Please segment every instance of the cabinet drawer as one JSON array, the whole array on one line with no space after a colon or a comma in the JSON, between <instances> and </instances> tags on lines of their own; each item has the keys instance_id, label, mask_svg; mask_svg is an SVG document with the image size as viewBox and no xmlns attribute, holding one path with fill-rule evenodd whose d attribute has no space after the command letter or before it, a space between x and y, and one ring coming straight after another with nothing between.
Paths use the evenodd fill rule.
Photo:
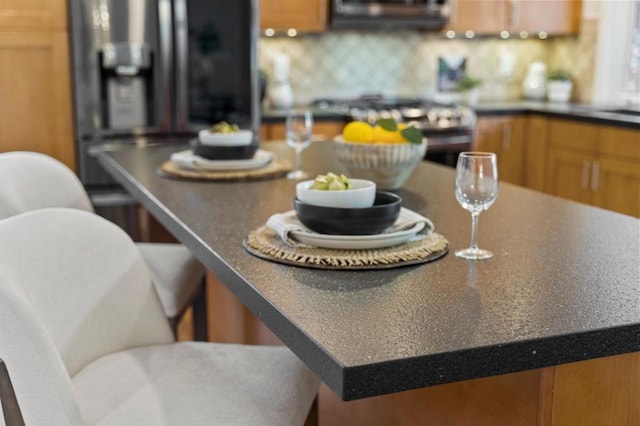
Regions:
<instances>
[{"instance_id":1,"label":"cabinet drawer","mask_svg":"<svg viewBox=\"0 0 640 426\"><path fill-rule=\"evenodd\" d=\"M559 120L553 119L549 121L548 131L549 143L552 145L575 149L590 151L596 151L598 146L598 126L589 124L564 120Z\"/></svg>"}]
</instances>

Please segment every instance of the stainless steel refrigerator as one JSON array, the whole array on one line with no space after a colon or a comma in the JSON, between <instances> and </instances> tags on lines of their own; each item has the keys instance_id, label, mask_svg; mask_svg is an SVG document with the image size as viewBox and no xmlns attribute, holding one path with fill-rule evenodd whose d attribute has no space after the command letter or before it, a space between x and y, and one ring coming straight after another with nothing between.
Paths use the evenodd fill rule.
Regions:
<instances>
[{"instance_id":1,"label":"stainless steel refrigerator","mask_svg":"<svg viewBox=\"0 0 640 426\"><path fill-rule=\"evenodd\" d=\"M101 206L120 208L128 203L120 188L90 155L91 148L108 142L155 143L190 139L201 129L224 120L253 130L258 144L260 117L257 59L258 23L257 0L69 0L73 77L76 144L80 177L99 210ZM114 214L126 214L121 209Z\"/></svg>"}]
</instances>

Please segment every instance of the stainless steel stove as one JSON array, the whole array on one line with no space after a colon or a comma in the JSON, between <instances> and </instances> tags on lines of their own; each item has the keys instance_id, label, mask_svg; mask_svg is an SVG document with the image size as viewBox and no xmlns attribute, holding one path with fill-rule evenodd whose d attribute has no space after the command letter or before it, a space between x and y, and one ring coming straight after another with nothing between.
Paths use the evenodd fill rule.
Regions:
<instances>
[{"instance_id":1,"label":"stainless steel stove","mask_svg":"<svg viewBox=\"0 0 640 426\"><path fill-rule=\"evenodd\" d=\"M458 154L471 149L476 121L476 115L473 110L465 106L454 104L445 104L418 98L391 98L375 95L349 99L317 99L312 103L316 108L348 115L354 120L367 121L373 124L380 118L394 118L397 122L401 122L418 127L428 139L428 147L425 160L433 161L451 166L455 166Z\"/></svg>"}]
</instances>

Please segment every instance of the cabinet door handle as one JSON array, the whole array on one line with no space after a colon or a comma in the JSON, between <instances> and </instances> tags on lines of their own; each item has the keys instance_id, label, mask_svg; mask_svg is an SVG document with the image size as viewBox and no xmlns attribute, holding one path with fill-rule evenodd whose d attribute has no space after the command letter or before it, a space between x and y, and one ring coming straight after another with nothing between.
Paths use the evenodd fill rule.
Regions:
<instances>
[{"instance_id":1,"label":"cabinet door handle","mask_svg":"<svg viewBox=\"0 0 640 426\"><path fill-rule=\"evenodd\" d=\"M510 148L511 133L512 129L510 124L506 124L503 128L503 145L502 147L503 151L508 151Z\"/></svg>"},{"instance_id":2,"label":"cabinet door handle","mask_svg":"<svg viewBox=\"0 0 640 426\"><path fill-rule=\"evenodd\" d=\"M599 169L600 167L599 162L594 162L593 164L591 182L591 189L593 192L597 192L599 185Z\"/></svg>"},{"instance_id":3,"label":"cabinet door handle","mask_svg":"<svg viewBox=\"0 0 640 426\"><path fill-rule=\"evenodd\" d=\"M584 189L588 189L589 183L590 164L588 161L584 161L583 163L582 182L582 186Z\"/></svg>"}]
</instances>

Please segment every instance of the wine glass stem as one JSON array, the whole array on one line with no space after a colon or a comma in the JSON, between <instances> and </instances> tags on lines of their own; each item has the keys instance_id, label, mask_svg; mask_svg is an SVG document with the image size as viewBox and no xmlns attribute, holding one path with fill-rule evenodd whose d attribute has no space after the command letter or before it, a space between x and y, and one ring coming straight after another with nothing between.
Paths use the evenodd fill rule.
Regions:
<instances>
[{"instance_id":1,"label":"wine glass stem","mask_svg":"<svg viewBox=\"0 0 640 426\"><path fill-rule=\"evenodd\" d=\"M301 164L302 150L296 147L295 152L296 153L295 158L295 169L296 171L300 171L301 169Z\"/></svg>"},{"instance_id":2,"label":"wine glass stem","mask_svg":"<svg viewBox=\"0 0 640 426\"><path fill-rule=\"evenodd\" d=\"M471 213L472 219L472 224L471 237L470 248L473 250L478 250L477 241L476 234L477 236L477 229L479 214L481 213L477 212L473 212Z\"/></svg>"}]
</instances>

